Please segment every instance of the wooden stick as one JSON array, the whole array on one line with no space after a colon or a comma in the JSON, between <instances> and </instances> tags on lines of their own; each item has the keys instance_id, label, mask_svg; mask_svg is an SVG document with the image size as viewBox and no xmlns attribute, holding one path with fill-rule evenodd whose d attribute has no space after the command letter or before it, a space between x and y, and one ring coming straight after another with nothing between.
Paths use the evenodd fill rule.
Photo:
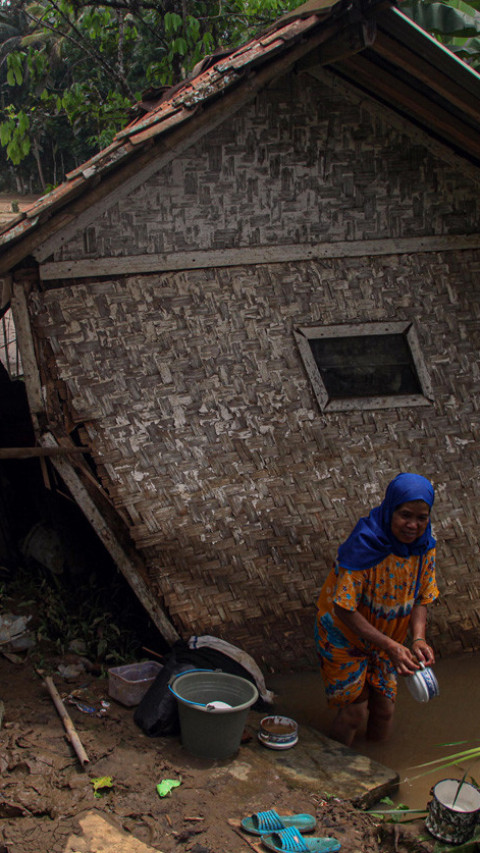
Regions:
<instances>
[{"instance_id":1,"label":"wooden stick","mask_svg":"<svg viewBox=\"0 0 480 853\"><path fill-rule=\"evenodd\" d=\"M241 830L240 826L240 822L234 819L228 819L227 822L235 833L241 837L243 841L257 853L261 853L266 848L261 848L260 843L252 840Z\"/></svg>"},{"instance_id":2,"label":"wooden stick","mask_svg":"<svg viewBox=\"0 0 480 853\"><path fill-rule=\"evenodd\" d=\"M56 447L18 447L0 448L0 459L15 459L37 457L44 457L73 454L84 454L91 451L88 447L71 446L71 447L58 446Z\"/></svg>"},{"instance_id":3,"label":"wooden stick","mask_svg":"<svg viewBox=\"0 0 480 853\"><path fill-rule=\"evenodd\" d=\"M163 660L165 656L154 651L146 647L142 646L142 650L155 656Z\"/></svg>"},{"instance_id":4,"label":"wooden stick","mask_svg":"<svg viewBox=\"0 0 480 853\"><path fill-rule=\"evenodd\" d=\"M79 737L76 731L72 721L55 686L51 677L46 677L45 682L57 710L61 718L70 741L84 769L89 762L89 759L82 745Z\"/></svg>"}]
</instances>

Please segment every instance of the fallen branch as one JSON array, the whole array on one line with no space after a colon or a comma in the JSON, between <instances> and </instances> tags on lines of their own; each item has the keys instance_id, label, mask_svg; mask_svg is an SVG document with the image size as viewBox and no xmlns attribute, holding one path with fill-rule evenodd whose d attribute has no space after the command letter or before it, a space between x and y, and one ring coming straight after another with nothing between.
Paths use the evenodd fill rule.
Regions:
<instances>
[{"instance_id":1,"label":"fallen branch","mask_svg":"<svg viewBox=\"0 0 480 853\"><path fill-rule=\"evenodd\" d=\"M51 677L46 677L45 682L57 710L61 718L70 741L84 769L89 762L89 759L82 745L79 737L76 731L72 721L55 686Z\"/></svg>"}]
</instances>

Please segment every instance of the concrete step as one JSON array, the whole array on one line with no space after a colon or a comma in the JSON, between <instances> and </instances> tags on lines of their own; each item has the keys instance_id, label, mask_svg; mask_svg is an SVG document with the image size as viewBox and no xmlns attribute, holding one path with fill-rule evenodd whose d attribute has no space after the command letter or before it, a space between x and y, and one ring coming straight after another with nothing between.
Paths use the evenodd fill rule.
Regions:
<instances>
[{"instance_id":1,"label":"concrete step","mask_svg":"<svg viewBox=\"0 0 480 853\"><path fill-rule=\"evenodd\" d=\"M245 746L264 762L274 765L275 770L291 782L311 790L327 798L331 796L349 800L360 808L369 808L385 796L390 795L397 789L400 780L398 773L336 742L314 729L304 725L299 725L299 735L297 744L289 749L283 750L274 750L258 742L257 735L263 714L251 711L248 718L248 729L252 734L252 740Z\"/></svg>"}]
</instances>

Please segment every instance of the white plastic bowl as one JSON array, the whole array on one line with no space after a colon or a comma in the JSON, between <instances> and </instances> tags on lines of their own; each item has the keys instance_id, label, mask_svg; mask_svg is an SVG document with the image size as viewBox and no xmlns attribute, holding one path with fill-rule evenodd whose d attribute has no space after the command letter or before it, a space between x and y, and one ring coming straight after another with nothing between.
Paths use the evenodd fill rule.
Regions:
<instances>
[{"instance_id":1,"label":"white plastic bowl","mask_svg":"<svg viewBox=\"0 0 480 853\"><path fill-rule=\"evenodd\" d=\"M437 680L431 668L423 665L421 669L416 671L413 675L407 676L405 679L407 687L413 698L420 702L427 702L439 695L439 688Z\"/></svg>"}]
</instances>

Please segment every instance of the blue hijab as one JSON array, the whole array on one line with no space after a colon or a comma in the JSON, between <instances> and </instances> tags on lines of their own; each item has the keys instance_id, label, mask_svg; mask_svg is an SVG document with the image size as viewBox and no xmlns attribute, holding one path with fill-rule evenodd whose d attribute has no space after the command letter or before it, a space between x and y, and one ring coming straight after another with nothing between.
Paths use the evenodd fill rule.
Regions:
<instances>
[{"instance_id":1,"label":"blue hijab","mask_svg":"<svg viewBox=\"0 0 480 853\"><path fill-rule=\"evenodd\" d=\"M436 541L432 536L430 520L424 533L410 544L401 543L391 532L391 521L393 513L398 506L409 501L422 500L431 508L434 501L434 490L432 484L420 474L401 473L394 478L387 487L385 497L381 505L373 508L368 516L361 518L350 535L338 550L338 562L345 569L361 570L371 568L383 560L390 554L406 558L412 555L422 555L435 546Z\"/></svg>"}]
</instances>

